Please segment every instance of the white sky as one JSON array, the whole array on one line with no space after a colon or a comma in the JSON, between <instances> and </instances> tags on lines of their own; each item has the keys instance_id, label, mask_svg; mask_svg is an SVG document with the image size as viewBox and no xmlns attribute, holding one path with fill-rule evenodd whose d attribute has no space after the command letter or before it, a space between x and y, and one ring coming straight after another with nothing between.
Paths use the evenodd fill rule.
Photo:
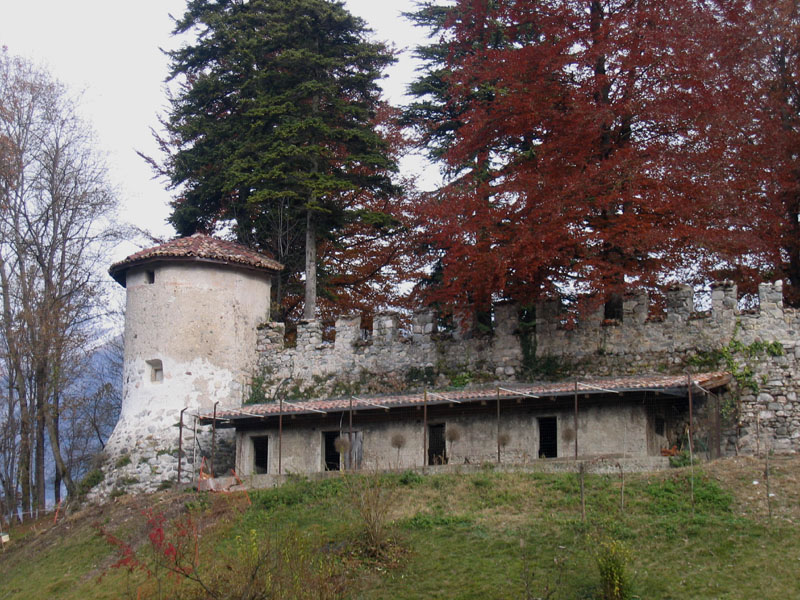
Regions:
<instances>
[{"instance_id":1,"label":"white sky","mask_svg":"<svg viewBox=\"0 0 800 600\"><path fill-rule=\"evenodd\" d=\"M181 16L186 0L139 0L133 3L114 0L0 0L0 46L7 46L11 54L25 57L44 67L74 92L82 92L81 112L97 133L100 150L106 153L111 182L119 189L122 208L122 219L164 237L174 235L173 229L165 221L169 213L170 195L162 181L152 180L152 171L135 152L159 156L149 129L158 126L157 116L167 108L163 84L167 70L167 59L158 49L174 46L176 42L170 36L172 25L169 15ZM413 0L346 0L347 9L365 20L375 32L375 38L394 44L398 49L410 49L422 40L422 32L400 16L401 12L414 10ZM405 87L413 78L414 64L407 51L382 84L391 103L401 103ZM120 259L136 249L132 246L119 249L109 262Z\"/></svg>"}]
</instances>

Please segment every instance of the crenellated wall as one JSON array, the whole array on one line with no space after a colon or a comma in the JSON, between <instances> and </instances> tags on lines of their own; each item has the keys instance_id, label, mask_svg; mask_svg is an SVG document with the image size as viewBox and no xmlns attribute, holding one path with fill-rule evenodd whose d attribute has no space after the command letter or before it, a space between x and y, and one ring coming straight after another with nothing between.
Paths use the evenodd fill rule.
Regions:
<instances>
[{"instance_id":1,"label":"crenellated wall","mask_svg":"<svg viewBox=\"0 0 800 600\"><path fill-rule=\"evenodd\" d=\"M712 285L710 311L696 312L693 293L689 286L676 286L666 292L665 313L652 318L647 294L629 294L624 300L622 321L604 320L602 310L569 324L559 302L545 302L536 306L531 320L521 324L519 307L509 304L495 306L490 333L471 326L440 332L433 311L414 313L409 331L400 329L396 314L376 314L372 331L362 332L359 317L343 316L335 322L335 342L324 342L320 322L302 322L298 327L296 347L285 347L283 323L267 323L259 327L258 346L261 396L271 397L279 388L288 398L301 399L364 393L397 393L426 386L443 386L502 381L549 379L570 376L601 376L723 368L734 370L739 382L726 402L735 403L736 416L726 434L728 453L768 448L783 452L800 450L800 406L796 400L800 385L800 314L783 306L781 282L759 285L759 308L740 314L736 286L728 281Z\"/></svg>"}]
</instances>

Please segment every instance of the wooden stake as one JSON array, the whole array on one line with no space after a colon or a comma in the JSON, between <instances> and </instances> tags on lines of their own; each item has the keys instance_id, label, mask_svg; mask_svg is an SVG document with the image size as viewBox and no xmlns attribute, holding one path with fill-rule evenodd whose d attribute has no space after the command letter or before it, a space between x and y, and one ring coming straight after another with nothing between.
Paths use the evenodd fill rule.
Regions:
<instances>
[{"instance_id":1,"label":"wooden stake","mask_svg":"<svg viewBox=\"0 0 800 600\"><path fill-rule=\"evenodd\" d=\"M581 504L581 513L582 521L584 524L586 520L585 507L585 486L584 482L585 470L585 464L582 460L579 464L580 496Z\"/></svg>"},{"instance_id":2,"label":"wooden stake","mask_svg":"<svg viewBox=\"0 0 800 600\"><path fill-rule=\"evenodd\" d=\"M765 459L765 483L766 493L768 512L769 519L772 520L773 512L772 514L771 497L770 486L769 471L769 452L767 452Z\"/></svg>"}]
</instances>

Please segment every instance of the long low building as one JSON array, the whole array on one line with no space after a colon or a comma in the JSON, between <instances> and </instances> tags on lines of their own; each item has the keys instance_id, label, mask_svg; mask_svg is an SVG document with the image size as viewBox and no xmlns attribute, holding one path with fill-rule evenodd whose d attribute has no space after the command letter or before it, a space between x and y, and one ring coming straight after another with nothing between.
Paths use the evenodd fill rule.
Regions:
<instances>
[{"instance_id":1,"label":"long low building","mask_svg":"<svg viewBox=\"0 0 800 600\"><path fill-rule=\"evenodd\" d=\"M690 427L708 455L718 455L720 439L720 399L732 377L726 373L716 372L690 375L630 377L582 380L542 384L524 384L374 397L353 397L297 402L279 401L263 404L253 404L201 416L200 422L217 428L236 428L236 471L241 478L261 474L310 473L354 468L403 469L446 464L482 464L488 462L524 464L547 458L635 458L661 455L663 449L686 446Z\"/></svg>"}]
</instances>

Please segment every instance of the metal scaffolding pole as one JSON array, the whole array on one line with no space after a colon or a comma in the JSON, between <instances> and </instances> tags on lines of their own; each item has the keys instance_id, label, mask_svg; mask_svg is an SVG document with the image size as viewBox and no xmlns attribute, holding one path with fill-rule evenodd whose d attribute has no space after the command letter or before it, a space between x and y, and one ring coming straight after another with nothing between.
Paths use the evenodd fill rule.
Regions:
<instances>
[{"instance_id":1,"label":"metal scaffolding pole","mask_svg":"<svg viewBox=\"0 0 800 600\"><path fill-rule=\"evenodd\" d=\"M214 477L216 472L215 469L216 440L216 424L217 406L219 403L218 401L214 403L213 409L212 432L212 441L211 464L211 476Z\"/></svg>"},{"instance_id":2,"label":"metal scaffolding pole","mask_svg":"<svg viewBox=\"0 0 800 600\"><path fill-rule=\"evenodd\" d=\"M574 455L576 461L578 457L578 382L576 378L574 388L574 431L575 435L574 448Z\"/></svg>"},{"instance_id":3,"label":"metal scaffolding pole","mask_svg":"<svg viewBox=\"0 0 800 600\"><path fill-rule=\"evenodd\" d=\"M283 412L283 399L281 396L279 403L279 434L278 457L278 475L282 474L282 434Z\"/></svg>"},{"instance_id":4,"label":"metal scaffolding pole","mask_svg":"<svg viewBox=\"0 0 800 600\"><path fill-rule=\"evenodd\" d=\"M496 408L496 431L497 453L497 463L500 464L501 460L500 428L500 387L497 391Z\"/></svg>"},{"instance_id":5,"label":"metal scaffolding pole","mask_svg":"<svg viewBox=\"0 0 800 600\"><path fill-rule=\"evenodd\" d=\"M428 394L426 389L424 392L423 423L423 471L427 465L427 446L428 444L427 437L428 430L427 425L427 414Z\"/></svg>"},{"instance_id":6,"label":"metal scaffolding pole","mask_svg":"<svg viewBox=\"0 0 800 600\"><path fill-rule=\"evenodd\" d=\"M183 446L182 442L183 420L183 416L187 408L185 408L180 411L179 430L179 437L178 460L177 479L177 483L179 486L181 482L182 468L182 462Z\"/></svg>"}]
</instances>

